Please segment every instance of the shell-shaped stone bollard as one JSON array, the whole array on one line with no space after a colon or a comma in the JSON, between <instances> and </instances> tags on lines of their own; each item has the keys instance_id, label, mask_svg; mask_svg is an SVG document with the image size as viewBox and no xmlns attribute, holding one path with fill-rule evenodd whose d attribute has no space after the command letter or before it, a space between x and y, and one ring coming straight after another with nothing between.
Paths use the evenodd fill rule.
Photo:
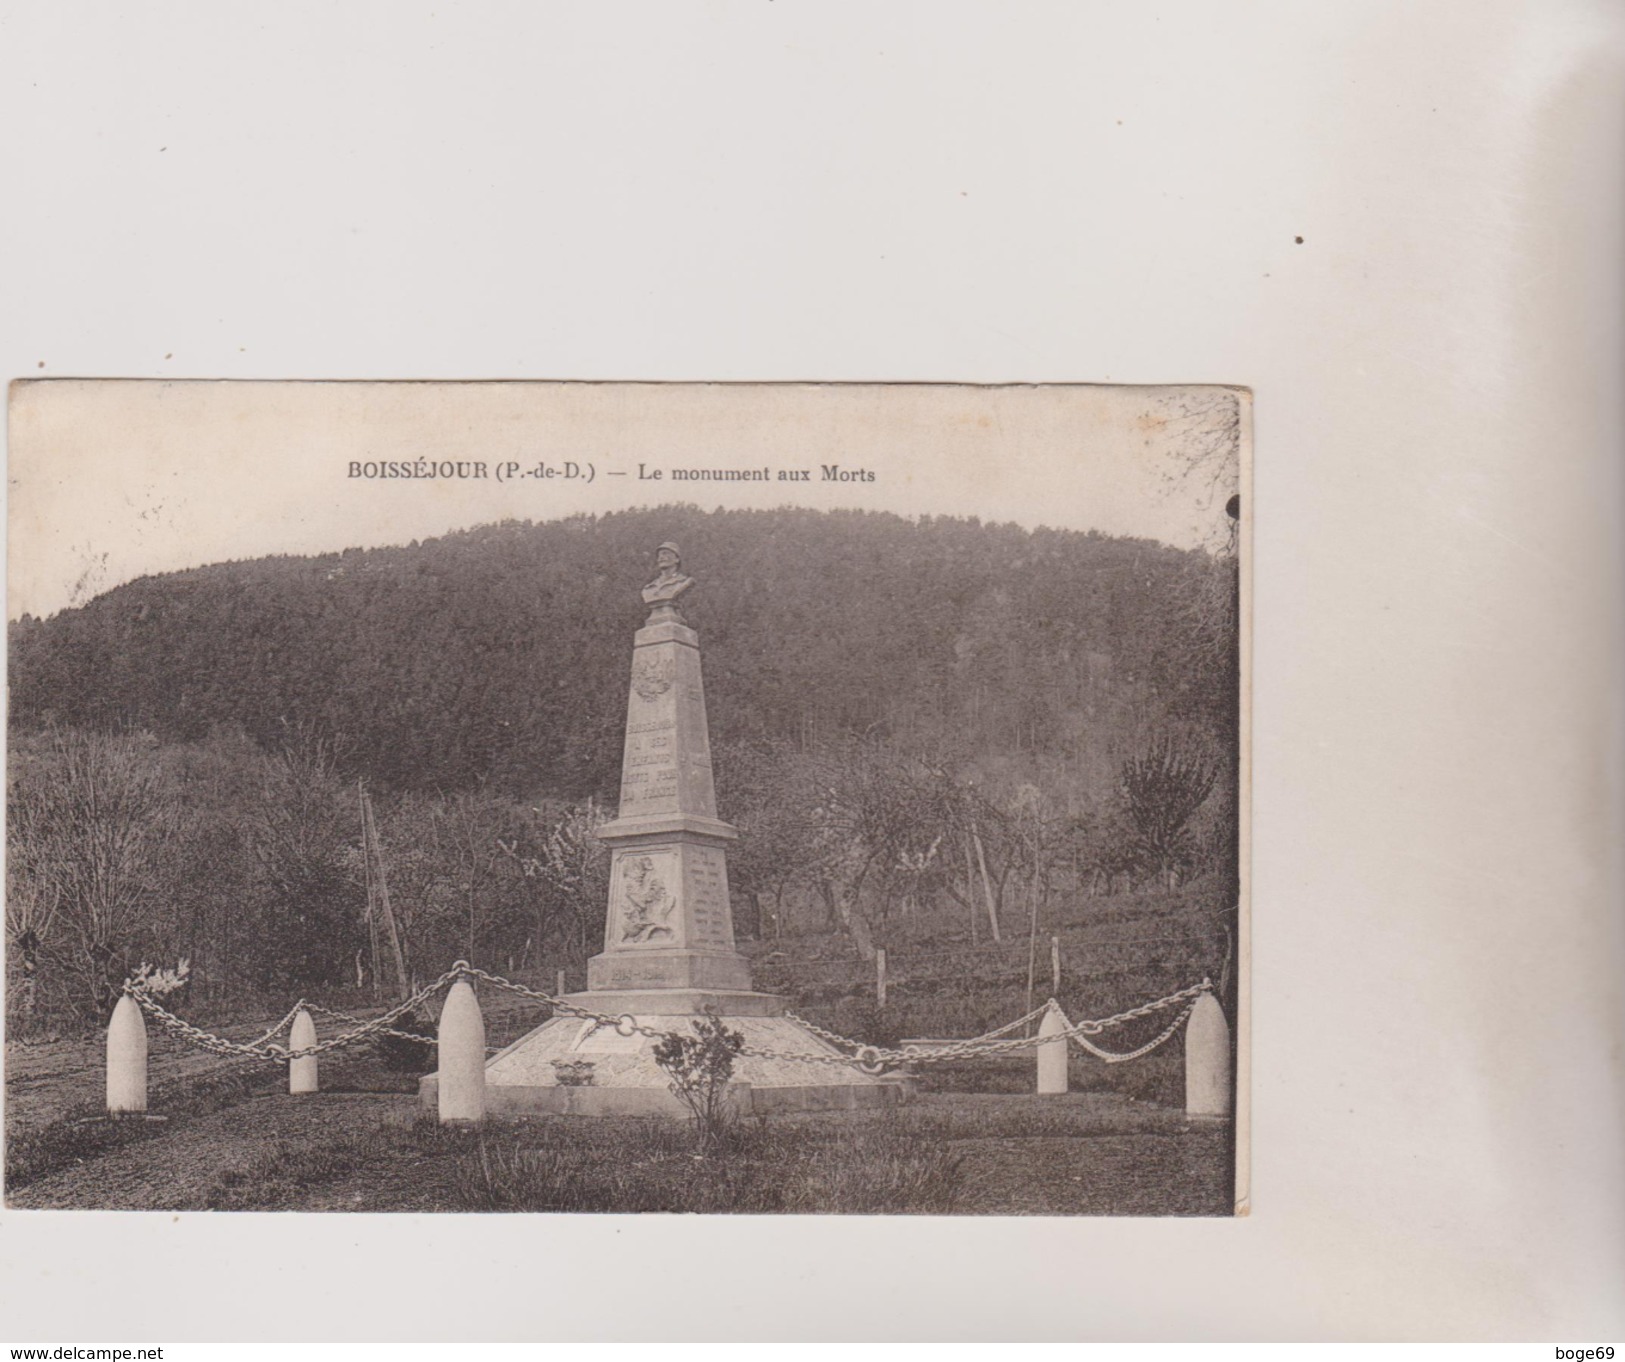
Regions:
<instances>
[{"instance_id":1,"label":"shell-shaped stone bollard","mask_svg":"<svg viewBox=\"0 0 1625 1362\"><path fill-rule=\"evenodd\" d=\"M1185 1037L1186 1084L1186 1115L1200 1117L1224 1117L1231 1113L1233 1101L1229 1028L1220 1005L1211 993L1203 993L1198 997L1186 1026Z\"/></svg>"},{"instance_id":2,"label":"shell-shaped stone bollard","mask_svg":"<svg viewBox=\"0 0 1625 1362\"><path fill-rule=\"evenodd\" d=\"M289 1064L289 1094L313 1093L319 1091L318 1070L318 1058L314 1054L290 1059ZM317 1042L317 1034L313 1019L307 1010L301 1008L292 1022L289 1038L289 1049L296 1051L314 1046Z\"/></svg>"},{"instance_id":3,"label":"shell-shaped stone bollard","mask_svg":"<svg viewBox=\"0 0 1625 1362\"><path fill-rule=\"evenodd\" d=\"M1052 1004L1043 1014L1038 1031L1039 1043L1036 1049L1036 1069L1037 1093L1042 1094L1065 1094L1068 1090L1068 1042L1062 1033L1067 1029L1067 1020L1058 1006Z\"/></svg>"},{"instance_id":4,"label":"shell-shaped stone bollard","mask_svg":"<svg viewBox=\"0 0 1625 1362\"><path fill-rule=\"evenodd\" d=\"M460 979L451 988L441 1014L438 1033L438 1112L441 1123L482 1121L485 1114L485 1031L482 1016L474 989L466 979Z\"/></svg>"},{"instance_id":5,"label":"shell-shaped stone bollard","mask_svg":"<svg viewBox=\"0 0 1625 1362\"><path fill-rule=\"evenodd\" d=\"M107 1037L106 1092L107 1109L110 1114L143 1113L147 1110L147 1039L143 1013L134 998L126 994L120 997L110 1021Z\"/></svg>"}]
</instances>

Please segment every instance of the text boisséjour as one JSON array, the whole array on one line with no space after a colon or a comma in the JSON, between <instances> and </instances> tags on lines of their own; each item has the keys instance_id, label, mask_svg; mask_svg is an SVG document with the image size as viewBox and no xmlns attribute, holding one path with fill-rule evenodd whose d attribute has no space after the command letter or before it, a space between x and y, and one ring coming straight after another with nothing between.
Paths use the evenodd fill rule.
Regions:
<instances>
[{"instance_id":1,"label":"text boiss\u00e9jour","mask_svg":"<svg viewBox=\"0 0 1625 1362\"><path fill-rule=\"evenodd\" d=\"M348 467L348 478L385 479L487 479L490 475L485 461L465 461L416 459L411 461L350 461Z\"/></svg>"}]
</instances>

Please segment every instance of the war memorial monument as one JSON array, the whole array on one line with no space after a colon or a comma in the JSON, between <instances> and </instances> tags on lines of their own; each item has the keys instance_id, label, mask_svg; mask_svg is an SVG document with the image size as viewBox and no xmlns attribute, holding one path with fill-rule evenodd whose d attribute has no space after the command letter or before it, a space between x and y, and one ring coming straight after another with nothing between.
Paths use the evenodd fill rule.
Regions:
<instances>
[{"instance_id":1,"label":"war memorial monument","mask_svg":"<svg viewBox=\"0 0 1625 1362\"><path fill-rule=\"evenodd\" d=\"M695 586L683 572L677 545L666 543L658 549L658 574L641 592L650 614L634 638L618 816L597 831L612 853L603 951L589 960L587 991L564 1000L600 1014L629 1017L655 1031L688 1032L695 1019L711 1014L745 1037L746 1052L736 1058L730 1091L741 1113L857 1108L901 1101L907 1090L899 1079L870 1076L850 1064L766 1056L763 1052L845 1060L839 1051L788 1016L783 997L753 991L749 961L734 944L726 854L739 833L717 815L698 638L677 604ZM487 1110L492 1114L683 1115L685 1110L669 1089L669 1076L654 1060L655 1038L561 1014L490 1058L485 1073ZM422 1098L431 1108L436 1100L437 1074L423 1079Z\"/></svg>"}]
</instances>

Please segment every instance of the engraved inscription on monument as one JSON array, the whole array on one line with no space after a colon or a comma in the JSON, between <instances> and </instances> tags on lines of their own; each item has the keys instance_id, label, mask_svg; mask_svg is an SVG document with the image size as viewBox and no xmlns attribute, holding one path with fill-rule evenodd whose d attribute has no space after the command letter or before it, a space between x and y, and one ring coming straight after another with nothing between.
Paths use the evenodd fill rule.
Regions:
<instances>
[{"instance_id":1,"label":"engraved inscription on monument","mask_svg":"<svg viewBox=\"0 0 1625 1362\"><path fill-rule=\"evenodd\" d=\"M732 944L728 923L726 899L727 887L723 852L715 848L697 847L690 850L687 860L687 893L691 909L689 920L692 927L691 945L730 948Z\"/></svg>"},{"instance_id":2,"label":"engraved inscription on monument","mask_svg":"<svg viewBox=\"0 0 1625 1362\"><path fill-rule=\"evenodd\" d=\"M624 756L621 795L622 806L676 799L678 792L678 770L674 734L677 725L674 718L662 718L629 724Z\"/></svg>"}]
</instances>

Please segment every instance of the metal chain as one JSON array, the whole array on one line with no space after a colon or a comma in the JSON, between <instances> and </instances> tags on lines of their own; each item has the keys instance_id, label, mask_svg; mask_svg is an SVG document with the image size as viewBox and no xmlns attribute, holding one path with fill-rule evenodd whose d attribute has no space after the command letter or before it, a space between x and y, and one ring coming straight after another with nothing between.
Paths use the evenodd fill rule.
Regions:
<instances>
[{"instance_id":1,"label":"metal chain","mask_svg":"<svg viewBox=\"0 0 1625 1362\"><path fill-rule=\"evenodd\" d=\"M430 1039L395 1029L392 1024L449 985L463 979L477 979L503 991L550 1006L559 1015L572 1016L614 1029L621 1037L639 1035L662 1042L680 1034L644 1025L631 1015L610 1016L508 980L460 960L436 980L370 1022L301 1000L277 1026L253 1043L234 1042L201 1030L168 1011L142 989L126 990L171 1036L216 1054L278 1063L325 1053L385 1034L420 1043L436 1043ZM822 1055L747 1046L739 1052L752 1057L829 1065L850 1065L874 1075L901 1064L942 1063L961 1058L1009 1053L1034 1047L1039 1037L1000 1039L1057 1005L1052 999L1026 1015L982 1035L927 1051L868 1045L834 1033L787 1012L786 1018L834 1046L851 1048L854 1053ZM1176 1032L1202 993L1211 992L1212 984L1205 978L1201 984L1110 1017L1076 1023L1044 1041L1069 1038L1108 1062L1122 1062L1150 1052ZM1122 1055L1103 1051L1082 1039L1189 999L1189 1004L1166 1030L1145 1046ZM310 1007L357 1029L298 1051L265 1043L296 1016L301 1007Z\"/></svg>"},{"instance_id":2,"label":"metal chain","mask_svg":"<svg viewBox=\"0 0 1625 1362\"><path fill-rule=\"evenodd\" d=\"M140 989L129 989L130 996L170 1034L180 1040L216 1054L280 1063L295 1058L315 1056L352 1045L375 1035L391 1031L392 1023L433 996L441 989L459 977L459 969L455 966L438 979L371 1022L362 1023L357 1030L296 1051L284 1046L258 1043L248 1044L233 1042L200 1029L163 1008L155 999Z\"/></svg>"},{"instance_id":3,"label":"metal chain","mask_svg":"<svg viewBox=\"0 0 1625 1362\"><path fill-rule=\"evenodd\" d=\"M364 1020L355 1016L313 1002L305 1004L310 1010L317 1013L347 1024L358 1026L366 1024Z\"/></svg>"},{"instance_id":4,"label":"metal chain","mask_svg":"<svg viewBox=\"0 0 1625 1362\"><path fill-rule=\"evenodd\" d=\"M1102 1031L1151 1014L1176 1003L1188 1000L1193 1001L1202 994L1212 992L1213 985L1205 978L1201 983L1136 1008L1096 1021L1086 1021L1072 1025L1064 1034L1097 1034Z\"/></svg>"},{"instance_id":5,"label":"metal chain","mask_svg":"<svg viewBox=\"0 0 1625 1362\"><path fill-rule=\"evenodd\" d=\"M613 1016L580 1007L549 994L510 981L460 961L452 968L463 976L479 979L499 989L549 1005L559 1014L594 1021L599 1025L612 1028L623 1037L638 1035L657 1040L663 1040L679 1034L643 1025L629 1014Z\"/></svg>"},{"instance_id":6,"label":"metal chain","mask_svg":"<svg viewBox=\"0 0 1625 1362\"><path fill-rule=\"evenodd\" d=\"M828 1042L853 1049L863 1048L864 1043L838 1034L821 1027L788 1010L783 1016ZM1028 1023L1043 1014L1050 1004L1046 1002L1025 1015L1003 1026L961 1043L969 1043L994 1040Z\"/></svg>"},{"instance_id":7,"label":"metal chain","mask_svg":"<svg viewBox=\"0 0 1625 1362\"><path fill-rule=\"evenodd\" d=\"M818 1056L747 1048L743 1053L765 1057L827 1063L844 1061L872 1074L896 1065L942 1063L973 1056L993 1056L1031 1048L1039 1044L1039 1037L1022 1037L1011 1040L997 1040L992 1038L1019 1027L1050 1008L1052 999L1033 1012L985 1036L964 1040L926 1051L915 1049L891 1049L865 1045L810 1027L825 1038L858 1048L852 1056ZM1068 1038L1079 1039L1151 1014L1184 1001L1211 991L1211 983L1205 979L1201 984L1110 1017L1078 1023L1045 1040ZM1173 1034L1188 1013L1187 1009L1149 1049ZM1123 1057L1132 1058L1149 1050L1144 1048Z\"/></svg>"},{"instance_id":8,"label":"metal chain","mask_svg":"<svg viewBox=\"0 0 1625 1362\"><path fill-rule=\"evenodd\" d=\"M991 1040L996 1039L1013 1031L1041 1016L1048 1006L1047 1002L1018 1019L974 1039L981 1040Z\"/></svg>"},{"instance_id":9,"label":"metal chain","mask_svg":"<svg viewBox=\"0 0 1625 1362\"><path fill-rule=\"evenodd\" d=\"M1126 1053L1109 1052L1096 1047L1081 1034L1069 1034L1069 1038L1089 1053L1109 1063L1120 1063L1139 1058L1155 1049L1172 1037L1187 1020L1195 1006L1194 1000L1181 1010L1172 1023L1154 1039L1134 1050Z\"/></svg>"},{"instance_id":10,"label":"metal chain","mask_svg":"<svg viewBox=\"0 0 1625 1362\"><path fill-rule=\"evenodd\" d=\"M151 1016L171 1035L184 1042L213 1053L230 1057L279 1062L283 1055L272 1053L264 1046L232 1042L203 1031L168 1012L147 994L132 990L130 994L147 1014Z\"/></svg>"},{"instance_id":11,"label":"metal chain","mask_svg":"<svg viewBox=\"0 0 1625 1362\"><path fill-rule=\"evenodd\" d=\"M315 1003L303 1004L311 1010L341 1022L356 1026L364 1026L368 1024L365 1020ZM383 1034L414 1042L431 1045L439 1043L434 1038L417 1035L394 1028L385 1028L377 1034Z\"/></svg>"},{"instance_id":12,"label":"metal chain","mask_svg":"<svg viewBox=\"0 0 1625 1362\"><path fill-rule=\"evenodd\" d=\"M291 1024L301 1008L305 1006L305 1002L302 998L300 1002L296 1003L283 1018L249 1044L257 1047L263 1045Z\"/></svg>"},{"instance_id":13,"label":"metal chain","mask_svg":"<svg viewBox=\"0 0 1625 1362\"><path fill-rule=\"evenodd\" d=\"M1003 1054L1031 1048L1038 1043L1036 1036L1004 1040L993 1039L1032 1020L1050 1007L1047 1001L1043 1006L991 1033L928 1052L885 1048L862 1044L788 1014L792 1020L834 1044L854 1047L855 1053L822 1055L752 1046L742 1047L740 1054L752 1057L829 1065L850 1065L873 1075L903 1063L939 1063L972 1055ZM613 1028L623 1037L638 1034L661 1041L678 1034L646 1026L628 1014L616 1017L586 1009L546 993L513 982L459 961L452 972L482 980L498 988L552 1006L557 1012ZM1158 1011L1212 989L1206 979L1201 984L1107 1018L1081 1022L1062 1035L1093 1034Z\"/></svg>"},{"instance_id":14,"label":"metal chain","mask_svg":"<svg viewBox=\"0 0 1625 1362\"><path fill-rule=\"evenodd\" d=\"M443 988L456 981L457 974L454 966L433 982L371 1021L361 1023L358 1029L296 1052L286 1052L283 1057L294 1058L317 1055L348 1046L382 1033L408 1034L394 1030L393 1024L409 1011L413 1011L434 996Z\"/></svg>"},{"instance_id":15,"label":"metal chain","mask_svg":"<svg viewBox=\"0 0 1625 1362\"><path fill-rule=\"evenodd\" d=\"M862 1043L840 1035L824 1028L792 1012L786 1011L784 1015L786 1019L798 1025L818 1037L836 1046L852 1048L860 1048Z\"/></svg>"}]
</instances>

